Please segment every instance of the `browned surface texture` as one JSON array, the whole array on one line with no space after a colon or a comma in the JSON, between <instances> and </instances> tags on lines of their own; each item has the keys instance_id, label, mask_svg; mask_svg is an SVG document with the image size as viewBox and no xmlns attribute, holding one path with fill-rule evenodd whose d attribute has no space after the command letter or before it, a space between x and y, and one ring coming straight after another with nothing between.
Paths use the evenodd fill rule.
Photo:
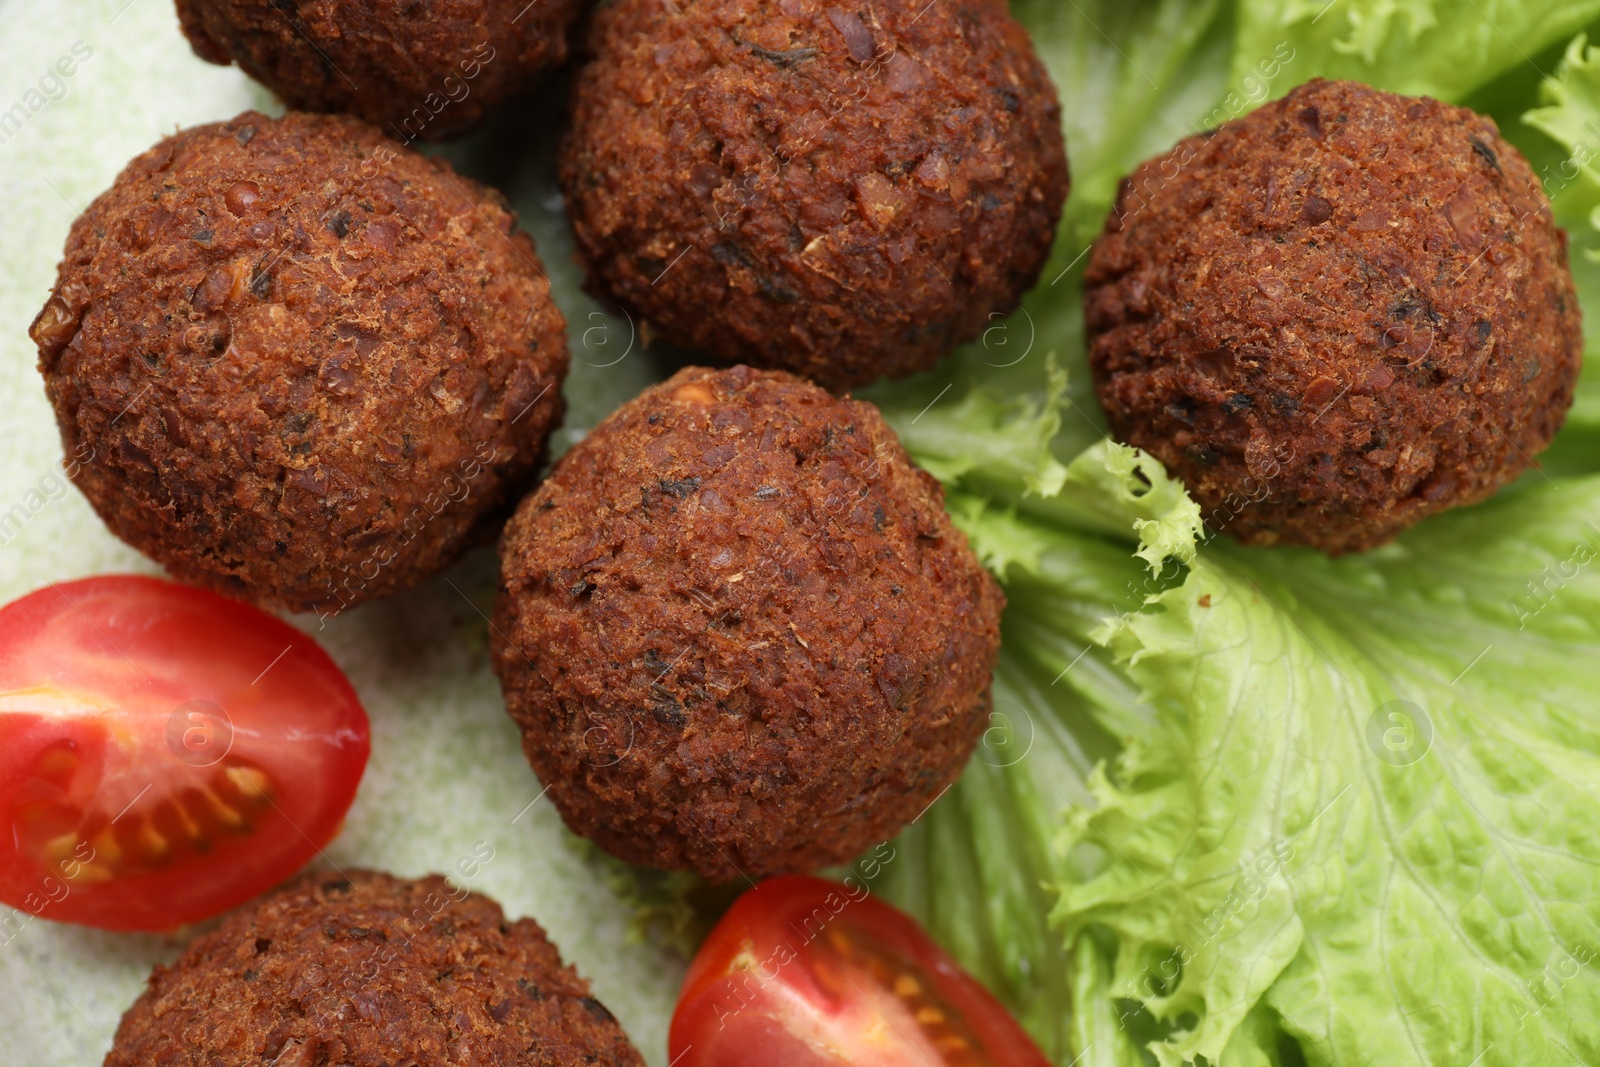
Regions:
<instances>
[{"instance_id":1,"label":"browned surface texture","mask_svg":"<svg viewBox=\"0 0 1600 1067\"><path fill-rule=\"evenodd\" d=\"M1430 513L1483 499L1522 471L1562 425L1581 362L1580 312L1567 266L1566 242L1528 165L1488 118L1429 99L1405 98L1356 84L1317 80L1210 135L1186 139L1167 156L1146 162L1126 183L1086 271L1086 307L1091 360L1108 420L1118 438L1154 453L1187 483L1212 525L1253 544L1304 543L1340 553L1379 545Z\"/></svg>"},{"instance_id":2,"label":"browned surface texture","mask_svg":"<svg viewBox=\"0 0 1600 1067\"><path fill-rule=\"evenodd\" d=\"M171 967L156 966L145 992L122 1019L105 1067L240 1067L274 1063L280 1067L492 1064L555 1067L644 1064L615 1021L530 918L508 923L494 900L464 892L436 875L410 882L375 872L313 873L226 919L219 929L196 940Z\"/></svg>"},{"instance_id":3,"label":"browned surface texture","mask_svg":"<svg viewBox=\"0 0 1600 1067\"><path fill-rule=\"evenodd\" d=\"M563 458L547 481L519 507L501 542L502 574L493 635L496 668L532 763L570 827L628 861L661 867L690 867L715 880L813 869L848 859L899 830L958 776L986 723L1003 597L945 514L938 482L915 467L873 406L832 396L786 373L688 368L624 406Z\"/></svg>"},{"instance_id":4,"label":"browned surface texture","mask_svg":"<svg viewBox=\"0 0 1600 1067\"><path fill-rule=\"evenodd\" d=\"M490 107L532 86L543 72L564 62L567 54L566 30L587 0L321 0L176 0L181 23L198 56L221 65L233 61L295 108L317 111L348 112L384 126L387 133L403 141L451 136L475 124Z\"/></svg>"},{"instance_id":5,"label":"browned surface texture","mask_svg":"<svg viewBox=\"0 0 1600 1067\"><path fill-rule=\"evenodd\" d=\"M591 289L651 322L666 340L719 358L786 368L835 388L928 368L960 341L979 335L993 313L1010 311L1036 280L1050 247L1068 183L1056 95L1026 35L999 0L850 2L846 0L683 0L675 9L657 0L613 0L596 11L590 39L598 57L578 75L560 173Z\"/></svg>"},{"instance_id":6,"label":"browned surface texture","mask_svg":"<svg viewBox=\"0 0 1600 1067\"><path fill-rule=\"evenodd\" d=\"M112 530L186 581L289 609L330 611L412 586L488 536L537 472L549 431L561 416L560 383L568 363L564 325L528 240L496 195L349 119L293 114L280 121L249 112L232 121L183 131L137 158L72 227L55 291L32 329L68 456L80 459L74 479Z\"/></svg>"}]
</instances>

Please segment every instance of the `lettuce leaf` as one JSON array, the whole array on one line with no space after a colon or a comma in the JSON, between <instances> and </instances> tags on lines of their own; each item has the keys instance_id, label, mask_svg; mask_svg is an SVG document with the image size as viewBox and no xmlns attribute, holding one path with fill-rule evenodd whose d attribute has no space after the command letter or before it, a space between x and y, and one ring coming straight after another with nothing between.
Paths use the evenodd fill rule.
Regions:
<instances>
[{"instance_id":1,"label":"lettuce leaf","mask_svg":"<svg viewBox=\"0 0 1600 1067\"><path fill-rule=\"evenodd\" d=\"M1026 24L1061 96L1073 187L1057 262L1074 258L1099 231L1120 179L1138 162L1170 147L1175 140L1192 131L1192 122L1225 93L1229 45L1228 6L1218 0L1148 0L1132 3L1109 0L1014 0L1012 13Z\"/></svg>"},{"instance_id":2,"label":"lettuce leaf","mask_svg":"<svg viewBox=\"0 0 1600 1067\"><path fill-rule=\"evenodd\" d=\"M1552 75L1539 84L1539 107L1526 111L1521 123L1545 136L1556 149L1538 168L1559 222L1571 236L1571 263L1582 306L1592 315L1600 315L1600 50L1589 44L1588 35L1580 34L1569 43ZM1547 469L1564 473L1600 470L1600 342L1593 330L1586 334L1585 368L1566 427L1554 448L1541 460Z\"/></svg>"},{"instance_id":3,"label":"lettuce leaf","mask_svg":"<svg viewBox=\"0 0 1600 1067\"><path fill-rule=\"evenodd\" d=\"M1294 53L1296 67L1323 77L1353 79L1402 93L1456 100L1542 50L1546 45L1564 40L1600 13L1600 4L1592 0L1241 0L1232 70L1235 81L1248 86L1259 65L1284 45ZM1274 97L1306 78L1300 77L1270 92Z\"/></svg>"},{"instance_id":4,"label":"lettuce leaf","mask_svg":"<svg viewBox=\"0 0 1600 1067\"><path fill-rule=\"evenodd\" d=\"M1600 204L1600 55L1589 43L1587 34L1579 34L1569 42L1553 75L1542 80L1539 89L1540 106L1526 111L1521 121L1547 135L1567 151L1566 166L1542 167L1542 177L1555 208L1564 222L1588 221L1590 213Z\"/></svg>"},{"instance_id":5,"label":"lettuce leaf","mask_svg":"<svg viewBox=\"0 0 1600 1067\"><path fill-rule=\"evenodd\" d=\"M1025 393L1003 398L991 390L967 388L957 401L938 406L937 399L897 428L901 442L917 454L921 466L948 485L966 479L996 479L1002 484L1014 480L1022 484L1026 492L1050 497L1058 493L1067 479L1067 470L1049 451L1061 425L1059 406L1049 394L1059 395L1066 387L1066 375L1056 368L1052 357L1047 371L1049 392L1044 399Z\"/></svg>"},{"instance_id":6,"label":"lettuce leaf","mask_svg":"<svg viewBox=\"0 0 1600 1067\"><path fill-rule=\"evenodd\" d=\"M992 726L964 779L902 838L882 884L1008 1001L1058 1062L1133 1064L1147 1044L1161 1064L1429 1063L1527 1064L1600 1058L1600 856L1600 727L1585 696L1600 683L1600 477L1533 483L1423 524L1391 547L1350 559L1202 541L1198 509L1147 455L1103 442L1074 459L1055 496L1039 497L1020 473L1005 490L988 472L954 478L951 507L981 554L1006 557L1008 604ZM1056 890L1051 926L1036 911L1045 884ZM1055 457L1034 448L1036 470L1054 469ZM952 418L938 436L947 449L960 431ZM894 422L918 415L884 400ZM995 398L958 408L982 412ZM993 434L982 418L969 432Z\"/></svg>"},{"instance_id":7,"label":"lettuce leaf","mask_svg":"<svg viewBox=\"0 0 1600 1067\"><path fill-rule=\"evenodd\" d=\"M1184 584L1155 598L1150 611L1110 623L1100 635L1163 718L1172 747L1127 750L1095 785L1098 808L1073 821L1071 841L1108 847L1125 861L1065 885L1057 912L1070 938L1099 923L1118 931L1120 943L1113 993L1139 999L1162 1018L1199 1020L1155 1049L1164 1065L1205 1057L1224 1064L1250 1013L1269 1005L1312 1062L1497 1063L1591 1062L1600 1054L1600 977L1587 965L1600 950L1600 842L1588 828L1600 824L1600 725L1585 709L1585 693L1600 681L1600 579L1591 563L1600 552L1600 478L1527 489L1426 524L1391 550L1338 561L1299 551L1260 553L1219 545L1199 553Z\"/></svg>"}]
</instances>

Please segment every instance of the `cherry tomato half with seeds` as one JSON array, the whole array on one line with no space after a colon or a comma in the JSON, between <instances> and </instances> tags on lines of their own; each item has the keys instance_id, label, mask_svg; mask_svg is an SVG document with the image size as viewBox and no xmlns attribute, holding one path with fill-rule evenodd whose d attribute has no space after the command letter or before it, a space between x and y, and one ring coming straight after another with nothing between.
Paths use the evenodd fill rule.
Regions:
<instances>
[{"instance_id":1,"label":"cherry tomato half with seeds","mask_svg":"<svg viewBox=\"0 0 1600 1067\"><path fill-rule=\"evenodd\" d=\"M148 577L107 576L48 586L0 608L0 901L27 915L117 930L166 930L218 914L284 881L335 836L357 789L369 752L368 719L344 674L309 636L257 608L194 588ZM0 941L21 932L0 928Z\"/></svg>"},{"instance_id":2,"label":"cherry tomato half with seeds","mask_svg":"<svg viewBox=\"0 0 1600 1067\"><path fill-rule=\"evenodd\" d=\"M931 940L911 917L871 896L864 885L852 886L811 877L787 876L764 881L740 897L707 938L690 967L670 1028L669 1057L676 1067L842 1067L1049 1067L1049 1061L998 1001Z\"/></svg>"}]
</instances>

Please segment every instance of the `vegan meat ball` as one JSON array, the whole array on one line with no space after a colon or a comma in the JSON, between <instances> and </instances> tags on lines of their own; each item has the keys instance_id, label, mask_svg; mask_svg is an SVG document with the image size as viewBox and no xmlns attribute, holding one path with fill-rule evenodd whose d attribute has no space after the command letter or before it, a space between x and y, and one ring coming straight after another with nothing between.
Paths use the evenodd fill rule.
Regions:
<instances>
[{"instance_id":1,"label":"vegan meat ball","mask_svg":"<svg viewBox=\"0 0 1600 1067\"><path fill-rule=\"evenodd\" d=\"M1069 182L1055 91L1026 34L1000 0L943 3L903 0L850 4L808 0L613 0L596 11L590 37L595 57L578 75L560 172L590 289L649 321L666 341L713 356L791 370L835 389L926 369L959 343L977 336L1034 285L1050 249Z\"/></svg>"},{"instance_id":2,"label":"vegan meat ball","mask_svg":"<svg viewBox=\"0 0 1600 1067\"><path fill-rule=\"evenodd\" d=\"M105 1066L228 1067L256 1064L386 1067L399 1063L436 1067L465 1063L642 1066L642 1059L617 1024L531 918L508 923L498 903L434 876L412 881L367 871L312 873L226 919L218 929L194 941L172 966L156 966L146 990L122 1018Z\"/></svg>"},{"instance_id":3,"label":"vegan meat ball","mask_svg":"<svg viewBox=\"0 0 1600 1067\"><path fill-rule=\"evenodd\" d=\"M1300 543L1339 553L1379 546L1427 515L1484 499L1526 469L1563 424L1581 362L1580 312L1567 262L1567 242L1529 165L1487 117L1426 98L1407 98L1354 83L1316 80L1216 131L1189 138L1128 178L1087 267L1085 300L1091 362L1107 419L1117 437L1156 455L1188 485L1210 524L1250 544Z\"/></svg>"},{"instance_id":4,"label":"vegan meat ball","mask_svg":"<svg viewBox=\"0 0 1600 1067\"><path fill-rule=\"evenodd\" d=\"M502 575L493 633L495 665L528 757L570 827L628 861L663 868L691 868L714 881L809 870L849 860L918 816L959 774L987 723L1003 596L946 515L939 483L914 466L877 410L789 375L737 366L721 372L689 367L618 410L558 463L546 482L521 505L501 540Z\"/></svg>"},{"instance_id":5,"label":"vegan meat ball","mask_svg":"<svg viewBox=\"0 0 1600 1067\"><path fill-rule=\"evenodd\" d=\"M275 0L176 0L180 23L197 56L222 66L234 62L294 108L322 112L348 112L385 127L387 133L403 141L442 138L470 128L494 105L531 87L546 70L560 65L567 57L566 31L586 0L453 0L445 4L402 0L320 0L316 3Z\"/></svg>"},{"instance_id":6,"label":"vegan meat ball","mask_svg":"<svg viewBox=\"0 0 1600 1067\"><path fill-rule=\"evenodd\" d=\"M329 612L412 586L495 533L541 464L548 433L561 417L560 384L568 363L565 329L529 240L496 194L401 146L357 119L292 113L280 120L248 112L234 120L179 132L134 160L72 227L54 293L31 328L74 480L113 532L190 583L276 607Z\"/></svg>"}]
</instances>

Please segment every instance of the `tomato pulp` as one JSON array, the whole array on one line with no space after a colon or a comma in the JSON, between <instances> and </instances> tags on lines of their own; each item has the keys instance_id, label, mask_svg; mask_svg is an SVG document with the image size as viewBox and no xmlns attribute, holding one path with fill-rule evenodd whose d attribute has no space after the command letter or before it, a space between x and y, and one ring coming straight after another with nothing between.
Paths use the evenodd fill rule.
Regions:
<instances>
[{"instance_id":1,"label":"tomato pulp","mask_svg":"<svg viewBox=\"0 0 1600 1067\"><path fill-rule=\"evenodd\" d=\"M0 900L21 912L0 923L0 943L17 935L17 925L34 916L118 930L164 930L217 914L274 886L303 865L335 835L357 789L369 752L368 719L346 677L312 638L262 611L211 593L153 578L110 575L48 586L0 608Z\"/></svg>"},{"instance_id":2,"label":"tomato pulp","mask_svg":"<svg viewBox=\"0 0 1600 1067\"><path fill-rule=\"evenodd\" d=\"M675 1067L841 1067L1049 1067L1047 1059L1002 1005L929 938L912 918L869 895L865 887L791 875L762 882L741 897L713 930L691 964L671 1025L668 1054Z\"/></svg>"}]
</instances>

